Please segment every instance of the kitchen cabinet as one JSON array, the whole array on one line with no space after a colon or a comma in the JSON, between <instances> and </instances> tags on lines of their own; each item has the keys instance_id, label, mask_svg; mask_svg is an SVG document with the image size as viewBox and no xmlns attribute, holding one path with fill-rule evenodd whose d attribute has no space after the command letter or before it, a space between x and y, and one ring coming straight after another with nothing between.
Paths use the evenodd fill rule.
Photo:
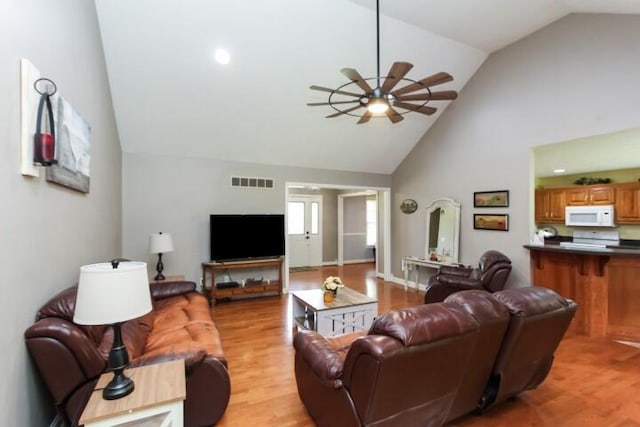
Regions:
<instances>
[{"instance_id":1,"label":"kitchen cabinet","mask_svg":"<svg viewBox=\"0 0 640 427\"><path fill-rule=\"evenodd\" d=\"M615 215L616 223L621 224L640 224L640 182L636 182L632 183L618 184L615 187Z\"/></svg>"},{"instance_id":2,"label":"kitchen cabinet","mask_svg":"<svg viewBox=\"0 0 640 427\"><path fill-rule=\"evenodd\" d=\"M535 223L564 223L565 217L566 194L564 189L539 189L535 191Z\"/></svg>"},{"instance_id":3,"label":"kitchen cabinet","mask_svg":"<svg viewBox=\"0 0 640 427\"><path fill-rule=\"evenodd\" d=\"M615 198L615 193L614 186L610 185L603 186L584 186L566 189L566 200L567 206L603 205L610 205L614 204Z\"/></svg>"}]
</instances>

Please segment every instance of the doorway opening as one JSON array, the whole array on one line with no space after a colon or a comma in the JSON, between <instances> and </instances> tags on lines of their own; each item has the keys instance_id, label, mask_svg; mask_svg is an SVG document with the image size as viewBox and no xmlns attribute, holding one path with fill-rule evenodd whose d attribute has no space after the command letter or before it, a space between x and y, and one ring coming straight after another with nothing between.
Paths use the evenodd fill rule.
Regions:
<instances>
[{"instance_id":1,"label":"doorway opening","mask_svg":"<svg viewBox=\"0 0 640 427\"><path fill-rule=\"evenodd\" d=\"M290 268L297 269L314 268L320 266L336 265L341 266L345 264L375 261L376 275L385 280L391 280L390 236L390 188L386 188L292 182L287 182L285 194L285 237L287 241L284 270L284 291L288 293Z\"/></svg>"}]
</instances>

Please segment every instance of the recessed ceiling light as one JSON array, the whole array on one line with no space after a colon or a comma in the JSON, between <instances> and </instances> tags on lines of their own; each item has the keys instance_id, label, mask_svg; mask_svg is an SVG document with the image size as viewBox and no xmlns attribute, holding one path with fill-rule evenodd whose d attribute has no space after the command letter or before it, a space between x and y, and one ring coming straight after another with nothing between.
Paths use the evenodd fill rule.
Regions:
<instances>
[{"instance_id":1,"label":"recessed ceiling light","mask_svg":"<svg viewBox=\"0 0 640 427\"><path fill-rule=\"evenodd\" d=\"M554 173L558 174L566 172L566 170L564 169L554 169L553 172Z\"/></svg>"},{"instance_id":2,"label":"recessed ceiling light","mask_svg":"<svg viewBox=\"0 0 640 427\"><path fill-rule=\"evenodd\" d=\"M220 64L224 65L229 64L230 60L230 55L229 53L226 49L218 48L215 51L215 60Z\"/></svg>"}]
</instances>

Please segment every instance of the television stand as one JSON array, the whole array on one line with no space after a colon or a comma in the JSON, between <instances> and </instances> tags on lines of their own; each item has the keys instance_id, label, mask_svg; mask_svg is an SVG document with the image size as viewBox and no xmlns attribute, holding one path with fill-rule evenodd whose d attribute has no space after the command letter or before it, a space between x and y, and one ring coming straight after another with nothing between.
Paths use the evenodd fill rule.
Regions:
<instances>
[{"instance_id":1,"label":"television stand","mask_svg":"<svg viewBox=\"0 0 640 427\"><path fill-rule=\"evenodd\" d=\"M251 259L228 261L211 261L202 263L202 289L204 294L212 304L216 301L251 296L282 295L282 273L283 257ZM216 273L221 271L240 270L243 269L277 269L277 279L264 281L259 284L248 284L244 286L232 287L228 287L224 285L218 288L217 283L226 283L216 281Z\"/></svg>"}]
</instances>

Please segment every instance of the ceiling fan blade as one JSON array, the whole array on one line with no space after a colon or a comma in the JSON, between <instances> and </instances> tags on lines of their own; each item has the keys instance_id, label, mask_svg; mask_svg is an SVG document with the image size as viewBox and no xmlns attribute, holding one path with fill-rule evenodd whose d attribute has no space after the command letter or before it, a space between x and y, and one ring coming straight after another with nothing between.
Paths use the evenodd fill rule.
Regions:
<instances>
[{"instance_id":1,"label":"ceiling fan blade","mask_svg":"<svg viewBox=\"0 0 640 427\"><path fill-rule=\"evenodd\" d=\"M358 86L367 94L373 93L373 89L370 86L355 69L351 68L344 68L340 71L355 84Z\"/></svg>"},{"instance_id":2,"label":"ceiling fan blade","mask_svg":"<svg viewBox=\"0 0 640 427\"><path fill-rule=\"evenodd\" d=\"M350 96L354 96L359 98L363 96L363 94L358 94L350 92L347 92L339 90L312 85L311 87L310 85L310 89L315 90L334 93L342 95Z\"/></svg>"},{"instance_id":3,"label":"ceiling fan blade","mask_svg":"<svg viewBox=\"0 0 640 427\"><path fill-rule=\"evenodd\" d=\"M386 93L390 92L392 88L396 86L414 65L406 62L395 62L390 69L386 78L381 88L382 92Z\"/></svg>"},{"instance_id":4,"label":"ceiling fan blade","mask_svg":"<svg viewBox=\"0 0 640 427\"><path fill-rule=\"evenodd\" d=\"M338 104L346 104L360 102L359 100L352 100L350 101L339 101L325 102L321 102L307 103L308 106L322 106Z\"/></svg>"},{"instance_id":5,"label":"ceiling fan blade","mask_svg":"<svg viewBox=\"0 0 640 427\"><path fill-rule=\"evenodd\" d=\"M362 124L368 122L372 116L372 113L368 110L366 110L364 114L361 117L357 124Z\"/></svg>"},{"instance_id":6,"label":"ceiling fan blade","mask_svg":"<svg viewBox=\"0 0 640 427\"><path fill-rule=\"evenodd\" d=\"M431 92L431 100L453 100L457 99L458 95L459 94L455 91L438 91L434 92Z\"/></svg>"},{"instance_id":7,"label":"ceiling fan blade","mask_svg":"<svg viewBox=\"0 0 640 427\"><path fill-rule=\"evenodd\" d=\"M403 115L399 114L397 111L390 107L389 107L385 113L387 116L394 124L399 122L403 120L404 119Z\"/></svg>"},{"instance_id":8,"label":"ceiling fan blade","mask_svg":"<svg viewBox=\"0 0 640 427\"><path fill-rule=\"evenodd\" d=\"M406 109L411 111L418 112L423 114L430 115L434 114L437 110L436 108L428 106L419 106L403 102L398 102L397 100L394 104L394 108L395 107Z\"/></svg>"},{"instance_id":9,"label":"ceiling fan blade","mask_svg":"<svg viewBox=\"0 0 640 427\"><path fill-rule=\"evenodd\" d=\"M324 117L327 118L332 118L337 117L341 115L346 114L359 108L362 108L362 105L357 105L357 106L341 111L335 113Z\"/></svg>"},{"instance_id":10,"label":"ceiling fan blade","mask_svg":"<svg viewBox=\"0 0 640 427\"><path fill-rule=\"evenodd\" d=\"M456 99L458 95L456 91L441 91L437 92L425 93L418 94L399 96L397 99L401 101L416 101L439 100L452 100Z\"/></svg>"},{"instance_id":11,"label":"ceiling fan blade","mask_svg":"<svg viewBox=\"0 0 640 427\"><path fill-rule=\"evenodd\" d=\"M396 97L406 93L412 92L426 87L430 87L442 84L453 80L453 77L449 74L445 72L440 72L423 79L418 82L409 85L399 89L392 94Z\"/></svg>"}]
</instances>

